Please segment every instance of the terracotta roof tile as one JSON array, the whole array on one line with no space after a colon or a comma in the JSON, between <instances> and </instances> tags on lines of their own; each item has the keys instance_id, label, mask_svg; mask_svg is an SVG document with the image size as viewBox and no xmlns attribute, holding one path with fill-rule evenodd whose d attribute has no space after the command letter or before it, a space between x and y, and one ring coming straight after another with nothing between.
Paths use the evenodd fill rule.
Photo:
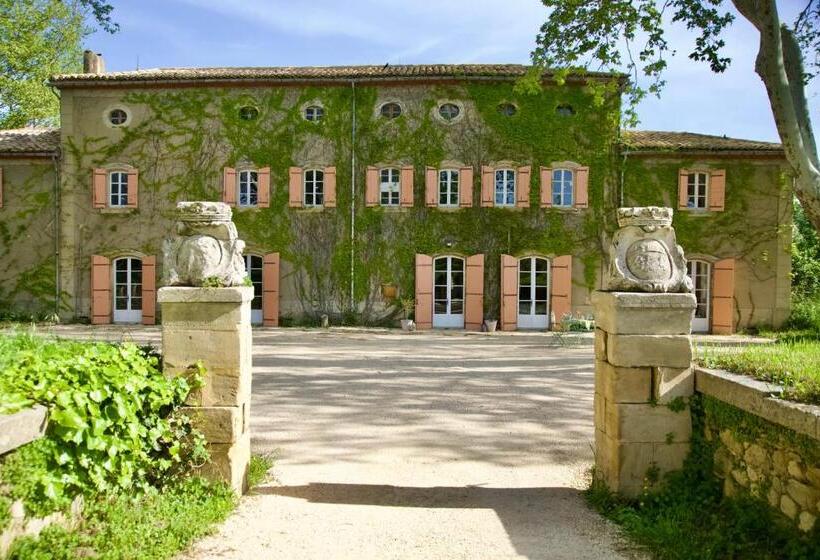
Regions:
<instances>
[{"instance_id":1,"label":"terracotta roof tile","mask_svg":"<svg viewBox=\"0 0 820 560\"><path fill-rule=\"evenodd\" d=\"M354 79L365 80L391 80L402 79L447 78L466 79L497 78L506 79L522 77L530 67L518 64L430 64L426 65L378 65L311 67L227 67L205 68L168 68L146 69L96 74L86 73L55 75L50 79L51 83L59 86L74 83L96 83L188 81L342 81ZM617 78L622 75L611 73L589 72L583 77ZM551 72L545 72L545 76L550 76Z\"/></svg>"},{"instance_id":2,"label":"terracotta roof tile","mask_svg":"<svg viewBox=\"0 0 820 560\"><path fill-rule=\"evenodd\" d=\"M59 145L60 139L60 129L48 127L31 127L27 128L0 130L0 154L46 154L55 153Z\"/></svg>"},{"instance_id":3,"label":"terracotta roof tile","mask_svg":"<svg viewBox=\"0 0 820 560\"><path fill-rule=\"evenodd\" d=\"M629 149L639 151L677 152L701 151L712 152L745 152L783 152L782 144L776 143L730 138L725 136L717 136L683 132L623 130L622 135L622 144Z\"/></svg>"}]
</instances>

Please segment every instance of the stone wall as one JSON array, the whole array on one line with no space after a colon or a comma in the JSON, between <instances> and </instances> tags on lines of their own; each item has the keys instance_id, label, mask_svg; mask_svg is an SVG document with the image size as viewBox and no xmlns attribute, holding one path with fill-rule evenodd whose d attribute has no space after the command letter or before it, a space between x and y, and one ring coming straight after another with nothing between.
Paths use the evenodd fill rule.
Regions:
<instances>
[{"instance_id":1,"label":"stone wall","mask_svg":"<svg viewBox=\"0 0 820 560\"><path fill-rule=\"evenodd\" d=\"M740 493L747 493L759 499L791 520L804 532L814 528L820 515L820 407L782 401L774 397L780 392L779 386L720 371L700 368L696 372L696 388L704 397L704 437L714 451L714 472L723 482L724 495L730 496Z\"/></svg>"}]
</instances>

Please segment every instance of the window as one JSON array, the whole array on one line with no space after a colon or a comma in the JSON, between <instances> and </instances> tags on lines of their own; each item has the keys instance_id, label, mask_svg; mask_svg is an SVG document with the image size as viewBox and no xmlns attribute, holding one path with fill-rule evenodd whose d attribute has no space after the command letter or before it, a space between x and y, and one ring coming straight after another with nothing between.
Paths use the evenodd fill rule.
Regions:
<instances>
[{"instance_id":1,"label":"window","mask_svg":"<svg viewBox=\"0 0 820 560\"><path fill-rule=\"evenodd\" d=\"M324 107L314 105L308 106L305 110L305 120L312 122L317 122L323 119L324 115Z\"/></svg>"},{"instance_id":2,"label":"window","mask_svg":"<svg viewBox=\"0 0 820 560\"><path fill-rule=\"evenodd\" d=\"M112 110L108 114L108 119L111 124L115 126L120 126L125 124L128 119L128 115L126 111L122 109L117 108Z\"/></svg>"},{"instance_id":3,"label":"window","mask_svg":"<svg viewBox=\"0 0 820 560\"><path fill-rule=\"evenodd\" d=\"M707 174L702 172L697 173L692 173L688 174L687 187L687 208L698 209L707 209Z\"/></svg>"},{"instance_id":4,"label":"window","mask_svg":"<svg viewBox=\"0 0 820 560\"><path fill-rule=\"evenodd\" d=\"M241 207L248 207L257 206L258 200L258 176L256 171L247 170L239 172L238 193L238 205Z\"/></svg>"},{"instance_id":5,"label":"window","mask_svg":"<svg viewBox=\"0 0 820 560\"><path fill-rule=\"evenodd\" d=\"M572 207L573 203L573 171L566 169L554 169L552 179L552 206Z\"/></svg>"},{"instance_id":6,"label":"window","mask_svg":"<svg viewBox=\"0 0 820 560\"><path fill-rule=\"evenodd\" d=\"M127 206L128 202L128 174L125 172L120 172L119 171L109 173L109 206L116 207Z\"/></svg>"},{"instance_id":7,"label":"window","mask_svg":"<svg viewBox=\"0 0 820 560\"><path fill-rule=\"evenodd\" d=\"M457 207L459 203L459 172L456 170L441 170L439 173L439 206Z\"/></svg>"},{"instance_id":8,"label":"window","mask_svg":"<svg viewBox=\"0 0 820 560\"><path fill-rule=\"evenodd\" d=\"M692 330L696 332L704 332L709 330L710 306L710 285L711 267L710 263L699 260L692 260L687 262L687 273L692 281L693 287L693 293L696 297L697 305L692 323Z\"/></svg>"},{"instance_id":9,"label":"window","mask_svg":"<svg viewBox=\"0 0 820 560\"><path fill-rule=\"evenodd\" d=\"M459 116L460 112L460 108L456 104L452 103L443 103L439 108L439 115L446 121L451 121L455 119Z\"/></svg>"},{"instance_id":10,"label":"window","mask_svg":"<svg viewBox=\"0 0 820 560\"><path fill-rule=\"evenodd\" d=\"M569 117L575 115L575 111L573 106L564 104L566 105L560 105L556 107L556 114L563 117Z\"/></svg>"},{"instance_id":11,"label":"window","mask_svg":"<svg viewBox=\"0 0 820 560\"><path fill-rule=\"evenodd\" d=\"M514 104L510 103L503 103L498 106L499 113L505 116L511 117L517 113L517 108Z\"/></svg>"},{"instance_id":12,"label":"window","mask_svg":"<svg viewBox=\"0 0 820 560\"><path fill-rule=\"evenodd\" d=\"M379 192L380 190L380 204L383 206L398 206L400 202L400 174L398 169L394 168L380 169Z\"/></svg>"},{"instance_id":13,"label":"window","mask_svg":"<svg viewBox=\"0 0 820 560\"><path fill-rule=\"evenodd\" d=\"M263 257L255 255L244 255L246 273L252 284L254 295L251 304L251 319L253 324L262 324L262 314L263 302L262 297L263 291L262 287L263 271Z\"/></svg>"},{"instance_id":14,"label":"window","mask_svg":"<svg viewBox=\"0 0 820 560\"><path fill-rule=\"evenodd\" d=\"M315 207L322 206L324 202L324 172L321 170L312 169L304 171L304 203L306 207Z\"/></svg>"},{"instance_id":15,"label":"window","mask_svg":"<svg viewBox=\"0 0 820 560\"><path fill-rule=\"evenodd\" d=\"M239 115L241 120L248 121L256 120L259 114L259 110L255 107L251 106L242 106L239 111Z\"/></svg>"},{"instance_id":16,"label":"window","mask_svg":"<svg viewBox=\"0 0 820 560\"><path fill-rule=\"evenodd\" d=\"M389 102L381 106L380 112L383 117L390 119L394 119L400 116L402 112L401 106L397 103L393 102Z\"/></svg>"},{"instance_id":17,"label":"window","mask_svg":"<svg viewBox=\"0 0 820 560\"><path fill-rule=\"evenodd\" d=\"M495 171L495 206L515 206L515 171L508 169L500 169Z\"/></svg>"},{"instance_id":18,"label":"window","mask_svg":"<svg viewBox=\"0 0 820 560\"><path fill-rule=\"evenodd\" d=\"M142 318L142 264L141 259L126 257L114 260L114 303L113 318L115 323L132 323L139 322Z\"/></svg>"}]
</instances>

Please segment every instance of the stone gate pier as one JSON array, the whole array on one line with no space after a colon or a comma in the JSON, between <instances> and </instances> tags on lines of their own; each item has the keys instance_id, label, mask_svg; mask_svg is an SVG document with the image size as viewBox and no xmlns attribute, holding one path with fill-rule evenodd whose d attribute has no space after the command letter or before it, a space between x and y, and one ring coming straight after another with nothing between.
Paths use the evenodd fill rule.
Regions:
<instances>
[{"instance_id":1,"label":"stone gate pier","mask_svg":"<svg viewBox=\"0 0 820 560\"><path fill-rule=\"evenodd\" d=\"M672 227L672 209L655 207L618 209L619 229L613 237L604 291L593 293L596 324L595 347L595 456L596 476L607 484L611 490L633 497L668 472L680 469L689 451L692 428L688 399L694 392L694 376L692 368L691 323L696 303L686 271L686 263Z\"/></svg>"},{"instance_id":2,"label":"stone gate pier","mask_svg":"<svg viewBox=\"0 0 820 560\"><path fill-rule=\"evenodd\" d=\"M247 472L250 459L250 437L249 424L252 362L251 303L254 288L244 285L245 273L242 252L244 247L231 220L231 208L225 204L210 202L182 202L177 205L178 217L176 235L164 243L165 286L157 292L162 314L163 369L167 376L190 375L201 363L205 372L202 386L189 395L184 411L207 440L211 461L202 467L201 474L209 479L226 481L239 494L247 490Z\"/></svg>"}]
</instances>

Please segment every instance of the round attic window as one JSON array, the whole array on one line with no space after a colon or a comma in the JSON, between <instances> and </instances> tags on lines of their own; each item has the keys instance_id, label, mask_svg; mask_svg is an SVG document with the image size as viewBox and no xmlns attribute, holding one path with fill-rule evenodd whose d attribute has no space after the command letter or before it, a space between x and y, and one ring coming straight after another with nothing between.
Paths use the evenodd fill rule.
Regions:
<instances>
[{"instance_id":1,"label":"round attic window","mask_svg":"<svg viewBox=\"0 0 820 560\"><path fill-rule=\"evenodd\" d=\"M380 114L384 117L390 119L394 119L400 116L402 112L401 106L397 103L393 102L383 104L380 110Z\"/></svg>"},{"instance_id":2,"label":"round attic window","mask_svg":"<svg viewBox=\"0 0 820 560\"><path fill-rule=\"evenodd\" d=\"M571 105L565 104L564 105L560 105L556 107L556 114L560 116L567 117L575 115L575 110Z\"/></svg>"},{"instance_id":3,"label":"round attic window","mask_svg":"<svg viewBox=\"0 0 820 560\"><path fill-rule=\"evenodd\" d=\"M252 121L257 119L259 115L259 111L256 107L250 106L244 106L240 108L239 113L240 119L247 121Z\"/></svg>"},{"instance_id":4,"label":"round attic window","mask_svg":"<svg viewBox=\"0 0 820 560\"><path fill-rule=\"evenodd\" d=\"M128 114L125 110L118 108L109 111L108 116L108 120L112 125L117 126L121 126L125 124L128 120Z\"/></svg>"},{"instance_id":5,"label":"round attic window","mask_svg":"<svg viewBox=\"0 0 820 560\"><path fill-rule=\"evenodd\" d=\"M324 108L320 106L316 105L312 105L305 108L304 118L308 121L313 122L317 122L323 119L324 115Z\"/></svg>"},{"instance_id":6,"label":"round attic window","mask_svg":"<svg viewBox=\"0 0 820 560\"><path fill-rule=\"evenodd\" d=\"M459 106L453 103L443 103L439 108L439 114L443 119L447 121L451 121L457 118L461 112Z\"/></svg>"},{"instance_id":7,"label":"round attic window","mask_svg":"<svg viewBox=\"0 0 820 560\"><path fill-rule=\"evenodd\" d=\"M505 116L511 117L517 113L517 107L511 103L506 102L499 104L498 109L499 113Z\"/></svg>"}]
</instances>

